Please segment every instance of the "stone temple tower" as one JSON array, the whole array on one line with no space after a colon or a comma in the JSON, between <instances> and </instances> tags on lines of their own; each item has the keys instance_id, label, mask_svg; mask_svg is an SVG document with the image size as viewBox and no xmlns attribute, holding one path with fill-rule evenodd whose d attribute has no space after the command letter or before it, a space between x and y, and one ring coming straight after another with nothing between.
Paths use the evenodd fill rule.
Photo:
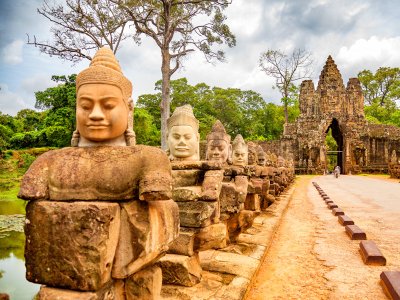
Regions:
<instances>
[{"instance_id":1,"label":"stone temple tower","mask_svg":"<svg viewBox=\"0 0 400 300\"><path fill-rule=\"evenodd\" d=\"M394 126L370 124L365 120L364 111L364 100L360 82L357 78L350 78L346 87L339 70L332 57L329 55L319 77L319 81L316 90L312 80L306 80L301 83L299 100L300 114L295 123L285 125L282 139L271 143L264 143L264 148L269 149L269 144L280 147L280 154L287 158L292 157L295 161L297 172L320 173L326 172L328 155L336 155L338 164L344 173L371 172L387 170L387 164L389 160L389 154L394 150L400 153L400 128ZM325 142L326 135L330 129L338 147L337 151L333 153L327 153Z\"/></svg>"}]
</instances>

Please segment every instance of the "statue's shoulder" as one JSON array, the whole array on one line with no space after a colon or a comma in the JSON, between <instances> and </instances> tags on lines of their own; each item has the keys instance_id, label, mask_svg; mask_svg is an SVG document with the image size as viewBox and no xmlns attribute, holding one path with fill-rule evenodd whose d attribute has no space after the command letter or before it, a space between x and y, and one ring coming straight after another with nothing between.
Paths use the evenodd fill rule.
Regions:
<instances>
[{"instance_id":1,"label":"statue's shoulder","mask_svg":"<svg viewBox=\"0 0 400 300\"><path fill-rule=\"evenodd\" d=\"M143 145L137 145L133 146L128 146L134 154L135 153L139 153L139 154L149 158L159 158L157 157L168 159L167 153L160 148L159 147Z\"/></svg>"}]
</instances>

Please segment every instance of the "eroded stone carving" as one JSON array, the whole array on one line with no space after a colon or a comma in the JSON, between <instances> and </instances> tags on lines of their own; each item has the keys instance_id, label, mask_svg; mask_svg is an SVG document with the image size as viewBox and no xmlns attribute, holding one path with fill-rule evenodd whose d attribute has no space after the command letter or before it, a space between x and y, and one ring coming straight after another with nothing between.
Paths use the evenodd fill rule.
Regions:
<instances>
[{"instance_id":1,"label":"eroded stone carving","mask_svg":"<svg viewBox=\"0 0 400 300\"><path fill-rule=\"evenodd\" d=\"M238 134L233 141L232 146L232 164L238 166L245 166L247 165L248 157L248 148L243 138L240 134Z\"/></svg>"},{"instance_id":2,"label":"eroded stone carving","mask_svg":"<svg viewBox=\"0 0 400 300\"><path fill-rule=\"evenodd\" d=\"M167 137L167 141L169 156L170 160L194 161L199 160L199 132L198 134L199 122L195 117L191 105L184 105L176 108L171 117L167 121L168 132Z\"/></svg>"},{"instance_id":3,"label":"eroded stone carving","mask_svg":"<svg viewBox=\"0 0 400 300\"><path fill-rule=\"evenodd\" d=\"M75 298L101 294L104 299L114 299L118 293L123 299L135 297L142 290L134 288L136 280L143 281L146 276L155 288L151 293L154 298L158 298L161 287L161 276L154 276L145 270L153 265L168 250L168 244L178 236L179 226L178 207L172 199L172 183L170 162L162 150L153 147L132 145L134 135L131 129L131 111L130 102L131 84L123 75L110 49L102 48L97 53L90 66L77 76L77 130L72 141L77 147L50 151L39 157L23 177L19 197L30 201L27 207L27 220L25 230L27 242L25 252L28 280L61 289L42 288L42 295L50 293L53 297L71 294ZM148 297L149 290L143 289L144 297Z\"/></svg>"},{"instance_id":4,"label":"eroded stone carving","mask_svg":"<svg viewBox=\"0 0 400 300\"><path fill-rule=\"evenodd\" d=\"M211 131L207 136L207 144L206 159L209 160L220 161L218 162L226 163L230 157L232 152L231 139L230 135L227 134L224 127L218 119L214 124Z\"/></svg>"}]
</instances>

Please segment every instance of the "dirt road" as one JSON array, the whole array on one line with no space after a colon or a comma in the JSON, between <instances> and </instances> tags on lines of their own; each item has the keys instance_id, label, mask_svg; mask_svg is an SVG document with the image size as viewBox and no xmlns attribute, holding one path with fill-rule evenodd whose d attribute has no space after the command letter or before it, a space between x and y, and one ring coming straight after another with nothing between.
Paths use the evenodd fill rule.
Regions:
<instances>
[{"instance_id":1,"label":"dirt road","mask_svg":"<svg viewBox=\"0 0 400 300\"><path fill-rule=\"evenodd\" d=\"M298 178L295 192L272 245L247 294L245 299L374 299L372 300L387 299L380 285L379 274L385 270L400 270L400 184L396 181L388 181L357 176L340 176L337 180L331 176L323 176L315 177L303 176ZM333 201L367 233L367 239L374 240L388 261L386 266L368 266L364 264L359 253L359 241L350 240L342 227L310 182L316 181Z\"/></svg>"}]
</instances>

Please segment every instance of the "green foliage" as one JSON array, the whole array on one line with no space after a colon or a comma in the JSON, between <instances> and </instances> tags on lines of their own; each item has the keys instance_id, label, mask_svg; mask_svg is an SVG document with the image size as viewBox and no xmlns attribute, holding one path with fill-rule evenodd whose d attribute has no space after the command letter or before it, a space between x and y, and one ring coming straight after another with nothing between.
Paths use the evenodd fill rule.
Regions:
<instances>
[{"instance_id":1,"label":"green foliage","mask_svg":"<svg viewBox=\"0 0 400 300\"><path fill-rule=\"evenodd\" d=\"M59 76L53 75L51 79L55 82L60 83L55 87L48 88L44 91L39 91L35 93L36 98L36 102L35 107L42 110L47 109L56 110L62 108L69 107L75 110L76 102L76 73L68 76L63 75Z\"/></svg>"},{"instance_id":2,"label":"green foliage","mask_svg":"<svg viewBox=\"0 0 400 300\"><path fill-rule=\"evenodd\" d=\"M19 165L19 167L23 169L23 170L27 170L36 158L36 157L28 153L22 153L21 155L21 159Z\"/></svg>"},{"instance_id":3,"label":"green foliage","mask_svg":"<svg viewBox=\"0 0 400 300\"><path fill-rule=\"evenodd\" d=\"M381 67L374 73L369 70L364 70L358 73L358 79L360 80L365 102L364 110L367 121L374 124L387 124L400 126L400 111L397 105L396 101L400 100L400 68Z\"/></svg>"},{"instance_id":4,"label":"green foliage","mask_svg":"<svg viewBox=\"0 0 400 300\"><path fill-rule=\"evenodd\" d=\"M393 106L395 103L395 101L400 99L400 68L380 67L374 75L370 70L365 70L361 71L358 75L358 79L360 80L366 104L371 105L375 104L382 107L389 106Z\"/></svg>"},{"instance_id":5,"label":"green foliage","mask_svg":"<svg viewBox=\"0 0 400 300\"><path fill-rule=\"evenodd\" d=\"M325 142L327 152L328 151L336 151L338 150L338 146L335 140L332 135L332 131L330 128L328 132L326 135ZM333 170L337 164L337 154L332 154L327 156L327 166L328 170Z\"/></svg>"},{"instance_id":6,"label":"green foliage","mask_svg":"<svg viewBox=\"0 0 400 300\"><path fill-rule=\"evenodd\" d=\"M43 91L36 92L36 102L35 107L46 111L40 112L29 109L23 109L14 117L0 113L0 153L8 148L15 149L23 149L48 146L59 147L64 147L70 144L71 137L75 127L75 113L76 99L75 84L76 74L68 76L52 76L52 80L60 84L58 86L49 88Z\"/></svg>"},{"instance_id":7,"label":"green foliage","mask_svg":"<svg viewBox=\"0 0 400 300\"><path fill-rule=\"evenodd\" d=\"M160 131L155 124L153 116L144 108L136 108L134 112L134 128L136 135L136 140L137 144L140 144L156 146L159 145L160 139Z\"/></svg>"},{"instance_id":8,"label":"green foliage","mask_svg":"<svg viewBox=\"0 0 400 300\"><path fill-rule=\"evenodd\" d=\"M256 140L277 139L281 134L283 130L284 119L284 107L276 105L272 103L266 103L259 94L253 91L243 91L239 89L229 88L211 87L202 82L193 86L189 84L186 78L181 78L176 80L171 80L171 110L174 111L176 107L186 104L190 104L193 108L194 113L200 124L199 130L201 139L205 139L215 121L218 119L223 123L227 132L233 137L240 133L245 138L249 140ZM145 109L155 120L160 120L160 112L161 93L140 95L136 107ZM297 88L293 88L290 102L288 102L288 113L290 121L294 121L299 114L299 108L296 94ZM161 90L161 81L155 83L155 90ZM135 131L138 136L138 131L136 128L138 122L135 115ZM159 121L155 123L158 130L160 129Z\"/></svg>"}]
</instances>

